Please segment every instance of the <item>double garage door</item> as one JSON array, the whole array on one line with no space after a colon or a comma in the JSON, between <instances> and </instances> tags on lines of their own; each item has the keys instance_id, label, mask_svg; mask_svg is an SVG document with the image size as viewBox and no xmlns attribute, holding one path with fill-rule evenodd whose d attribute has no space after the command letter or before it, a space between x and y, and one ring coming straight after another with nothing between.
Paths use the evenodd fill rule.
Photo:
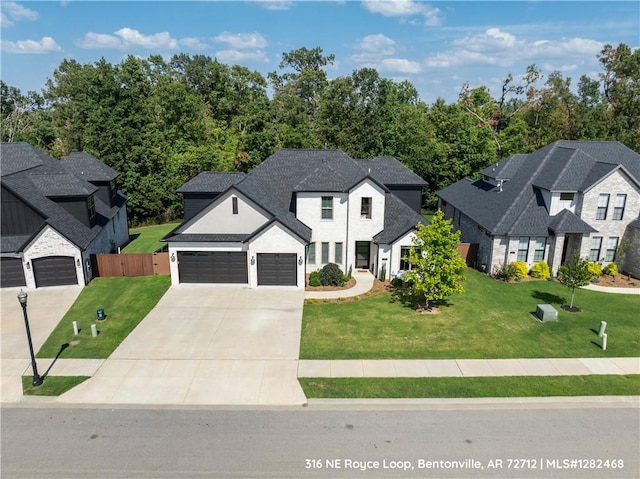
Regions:
<instances>
[{"instance_id":1,"label":"double garage door","mask_svg":"<svg viewBox=\"0 0 640 479\"><path fill-rule=\"evenodd\" d=\"M40 287L64 285L73 285L78 284L74 257L57 256L34 259L32 263L35 279L36 287ZM1 287L26 286L26 283L21 258L2 258L0 266L1 268Z\"/></svg>"},{"instance_id":2,"label":"double garage door","mask_svg":"<svg viewBox=\"0 0 640 479\"><path fill-rule=\"evenodd\" d=\"M178 255L179 279L181 283L227 283L248 284L248 265L246 252L210 252L180 251ZM257 253L257 262L258 285L297 285L297 275L296 254L273 253Z\"/></svg>"}]
</instances>

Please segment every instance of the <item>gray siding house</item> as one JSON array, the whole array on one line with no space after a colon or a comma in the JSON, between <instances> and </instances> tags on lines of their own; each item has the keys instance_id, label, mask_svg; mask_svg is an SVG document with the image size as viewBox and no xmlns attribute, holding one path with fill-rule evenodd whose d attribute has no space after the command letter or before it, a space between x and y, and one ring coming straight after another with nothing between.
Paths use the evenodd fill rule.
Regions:
<instances>
[{"instance_id":1,"label":"gray siding house","mask_svg":"<svg viewBox=\"0 0 640 479\"><path fill-rule=\"evenodd\" d=\"M1 182L1 207L0 278L2 287L37 287L74 284L85 285L93 276L90 259L91 254L113 252L129 239L126 205L127 198L117 191L117 172L87 153L73 153L59 162L28 144L21 143L2 143L0 152Z\"/></svg>"},{"instance_id":2,"label":"gray siding house","mask_svg":"<svg viewBox=\"0 0 640 479\"><path fill-rule=\"evenodd\" d=\"M524 261L529 267L541 260L546 260L553 273L576 252L592 261L605 265L616 260L616 251L623 238L631 242L620 269L640 278L640 155L617 142L558 141L529 154L513 155L481 171L482 178L478 180L464 179L438 192L439 206L452 221L455 228L461 231L462 242L478 243L477 266L489 274L505 263Z\"/></svg>"}]
</instances>

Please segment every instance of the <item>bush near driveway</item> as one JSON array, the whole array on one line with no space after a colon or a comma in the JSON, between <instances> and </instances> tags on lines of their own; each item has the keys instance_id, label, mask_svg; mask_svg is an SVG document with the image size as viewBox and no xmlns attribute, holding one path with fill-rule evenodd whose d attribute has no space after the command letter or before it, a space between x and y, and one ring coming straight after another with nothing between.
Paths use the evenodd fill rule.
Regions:
<instances>
[{"instance_id":1,"label":"bush near driveway","mask_svg":"<svg viewBox=\"0 0 640 479\"><path fill-rule=\"evenodd\" d=\"M438 314L421 314L394 301L390 292L353 302L307 304L304 308L300 359L448 359L582 357L629 357L640 356L640 319L637 313L640 303L636 295L620 295L580 290L581 313L566 313L559 308L566 303L570 292L562 284L546 281L530 281L518 283L503 283L474 270L467 270L466 293L450 296L448 303L440 304ZM542 323L533 316L537 304L553 304L559 311L558 322ZM607 320L608 345L606 352L601 349L597 331L601 320Z\"/></svg>"},{"instance_id":2,"label":"bush near driveway","mask_svg":"<svg viewBox=\"0 0 640 479\"><path fill-rule=\"evenodd\" d=\"M41 358L54 358L60 353L60 358L107 358L158 302L170 286L170 276L148 276L146 277L125 277L97 278L84 288L74 303L42 346L37 355ZM96 320L96 309L105 309L106 319L101 321ZM76 321L80 330L78 336L73 335L72 321ZM92 337L91 324L96 324L99 334L96 338ZM70 345L61 352L61 347L65 344Z\"/></svg>"}]
</instances>

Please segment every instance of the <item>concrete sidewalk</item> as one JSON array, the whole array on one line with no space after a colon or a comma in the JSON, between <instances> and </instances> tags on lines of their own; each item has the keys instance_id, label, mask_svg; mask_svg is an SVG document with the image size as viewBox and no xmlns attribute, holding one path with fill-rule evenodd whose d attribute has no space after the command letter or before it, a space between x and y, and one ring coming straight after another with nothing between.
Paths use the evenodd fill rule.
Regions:
<instances>
[{"instance_id":1,"label":"concrete sidewalk","mask_svg":"<svg viewBox=\"0 0 640 479\"><path fill-rule=\"evenodd\" d=\"M640 288L632 288L612 287L606 286L608 287L599 286L595 284L588 284L590 285L583 286L582 289L607 293L620 294L631 294L640 295Z\"/></svg>"},{"instance_id":2,"label":"concrete sidewalk","mask_svg":"<svg viewBox=\"0 0 640 479\"><path fill-rule=\"evenodd\" d=\"M349 377L467 377L523 376L595 375L621 375L640 374L640 358L563 358L541 359L485 359L417 360L299 360L298 377L324 377L328 378Z\"/></svg>"},{"instance_id":3,"label":"concrete sidewalk","mask_svg":"<svg viewBox=\"0 0 640 479\"><path fill-rule=\"evenodd\" d=\"M353 287L348 289L335 291L305 291L305 299L333 299L358 296L364 294L372 289L374 281L374 276L368 271L356 271L351 274L356 281L356 285Z\"/></svg>"}]
</instances>

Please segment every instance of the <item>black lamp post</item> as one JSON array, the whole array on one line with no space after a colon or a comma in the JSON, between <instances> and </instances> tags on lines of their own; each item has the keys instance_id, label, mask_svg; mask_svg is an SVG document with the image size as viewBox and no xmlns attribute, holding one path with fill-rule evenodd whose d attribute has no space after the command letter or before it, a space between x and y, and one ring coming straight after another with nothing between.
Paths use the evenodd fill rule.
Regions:
<instances>
[{"instance_id":1,"label":"black lamp post","mask_svg":"<svg viewBox=\"0 0 640 479\"><path fill-rule=\"evenodd\" d=\"M22 308L25 324L28 342L30 351L33 373L33 379L32 386L39 386L43 383L43 379L40 376L37 371L37 367L33 350L31 335L30 330L27 313L27 293L21 290L17 296Z\"/></svg>"}]
</instances>

